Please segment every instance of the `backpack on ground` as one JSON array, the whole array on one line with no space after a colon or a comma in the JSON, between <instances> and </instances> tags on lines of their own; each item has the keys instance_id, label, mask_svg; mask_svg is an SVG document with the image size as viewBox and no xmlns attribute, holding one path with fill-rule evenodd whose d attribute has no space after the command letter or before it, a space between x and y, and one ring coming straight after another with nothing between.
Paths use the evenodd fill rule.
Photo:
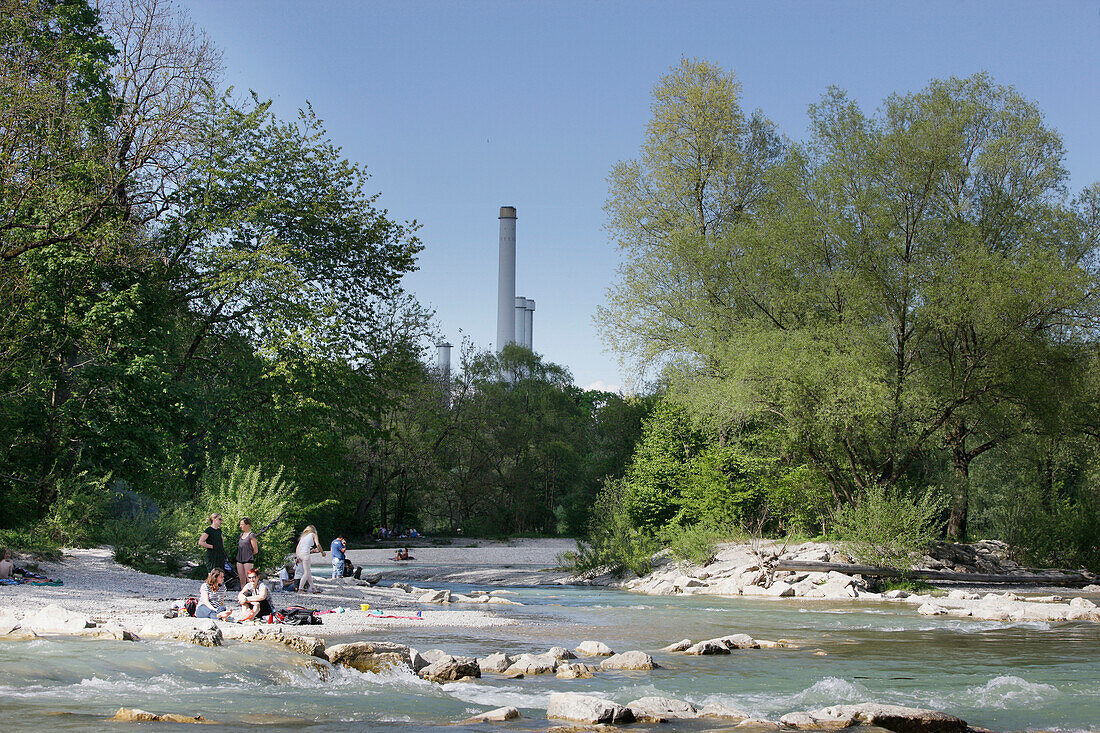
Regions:
<instances>
[{"instance_id":1,"label":"backpack on ground","mask_svg":"<svg viewBox=\"0 0 1100 733\"><path fill-rule=\"evenodd\" d=\"M299 606L292 606L273 613L271 618L277 619L272 623L282 623L288 625L300 626L309 625L320 625L322 622L315 609L309 609Z\"/></svg>"},{"instance_id":2,"label":"backpack on ground","mask_svg":"<svg viewBox=\"0 0 1100 733\"><path fill-rule=\"evenodd\" d=\"M184 602L184 609L189 616L195 616L196 611L198 603L197 599L193 597L189 597Z\"/></svg>"}]
</instances>

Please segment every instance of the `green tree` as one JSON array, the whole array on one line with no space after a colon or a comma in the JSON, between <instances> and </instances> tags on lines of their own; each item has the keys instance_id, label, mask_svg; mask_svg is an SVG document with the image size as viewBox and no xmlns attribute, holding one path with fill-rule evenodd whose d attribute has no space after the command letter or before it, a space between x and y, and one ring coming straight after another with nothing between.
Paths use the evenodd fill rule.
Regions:
<instances>
[{"instance_id":1,"label":"green tree","mask_svg":"<svg viewBox=\"0 0 1100 733\"><path fill-rule=\"evenodd\" d=\"M799 451L815 463L839 500L851 500L871 486L925 482L939 452L949 456L955 499L948 531L957 538L966 535L969 464L1039 421L1057 421L1090 345L1096 236L1094 193L1068 201L1061 143L1032 102L981 75L935 82L916 94L888 97L880 113L868 117L842 93L833 89L811 111L811 140L764 167L759 195L714 226L698 215L700 194L713 178L689 166L666 163L654 180L676 180L689 170L696 186L642 187L613 170L608 210L611 227L627 254L603 321L611 341L643 363L662 359L681 394L726 435L748 420L785 429L785 451ZM649 152L653 145L675 152L696 139L696 127L685 127L668 140L653 135L665 119L694 119L700 106L687 94L668 109L664 94L658 94L645 159L672 161ZM704 110L730 104L724 88L693 81ZM642 200L639 190L652 195L653 204L630 209L621 202ZM681 212L650 221L645 211ZM680 77L675 74L658 84L659 91ZM710 126L709 140L722 139Z\"/></svg>"}]
</instances>

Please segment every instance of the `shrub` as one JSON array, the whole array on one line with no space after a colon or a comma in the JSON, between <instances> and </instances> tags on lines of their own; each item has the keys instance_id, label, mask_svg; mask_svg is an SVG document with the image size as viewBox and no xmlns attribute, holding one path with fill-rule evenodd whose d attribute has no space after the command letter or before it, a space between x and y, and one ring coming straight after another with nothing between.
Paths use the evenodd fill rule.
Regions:
<instances>
[{"instance_id":1,"label":"shrub","mask_svg":"<svg viewBox=\"0 0 1100 733\"><path fill-rule=\"evenodd\" d=\"M57 560L61 558L61 553L58 544L49 540L44 533L35 529L0 529L0 549L9 548L16 552L33 554L38 559Z\"/></svg>"},{"instance_id":2,"label":"shrub","mask_svg":"<svg viewBox=\"0 0 1100 733\"><path fill-rule=\"evenodd\" d=\"M87 471L74 470L59 478L55 498L41 523L41 530L51 542L64 546L88 546L96 543L102 530L112 496L107 486L110 479L110 474L100 477L93 476Z\"/></svg>"},{"instance_id":3,"label":"shrub","mask_svg":"<svg viewBox=\"0 0 1100 733\"><path fill-rule=\"evenodd\" d=\"M232 560L240 534L238 521L245 517L250 517L254 533L264 531L260 541L260 553L256 561L257 567L277 566L290 549L299 515L307 510L299 502L296 485L283 479L283 466L279 467L273 475L265 477L260 466L244 466L239 455L231 460L227 457L219 463L207 465L201 480L200 505L202 518L213 512L220 512L224 518L223 535L227 553Z\"/></svg>"},{"instance_id":4,"label":"shrub","mask_svg":"<svg viewBox=\"0 0 1100 733\"><path fill-rule=\"evenodd\" d=\"M694 563L698 565L706 565L714 559L716 545L721 541L744 537L744 531L737 525L726 523L716 523L702 522L685 526L671 525L664 530L661 535L662 540L677 559Z\"/></svg>"},{"instance_id":5,"label":"shrub","mask_svg":"<svg viewBox=\"0 0 1100 733\"><path fill-rule=\"evenodd\" d=\"M595 501L590 522L588 542L578 542L578 550L574 553L562 553L558 559L560 564L574 572L582 572L607 566L616 572L628 569L638 575L644 575L652 569L652 555L660 549L660 544L656 536L648 530L634 526L623 499L623 484L621 480L607 479Z\"/></svg>"},{"instance_id":6,"label":"shrub","mask_svg":"<svg viewBox=\"0 0 1100 733\"><path fill-rule=\"evenodd\" d=\"M899 491L876 485L864 491L856 501L837 510L833 518L833 530L838 539L846 543L852 555L861 562L877 566L905 570L941 535L942 517L947 507L946 499L930 488L914 499L906 496Z\"/></svg>"},{"instance_id":7,"label":"shrub","mask_svg":"<svg viewBox=\"0 0 1100 733\"><path fill-rule=\"evenodd\" d=\"M200 523L195 508L190 506L182 506L163 511L156 517L141 515L114 520L106 525L107 536L114 549L114 558L121 563L150 574L176 574L190 562L201 567L200 557L195 526Z\"/></svg>"}]
</instances>

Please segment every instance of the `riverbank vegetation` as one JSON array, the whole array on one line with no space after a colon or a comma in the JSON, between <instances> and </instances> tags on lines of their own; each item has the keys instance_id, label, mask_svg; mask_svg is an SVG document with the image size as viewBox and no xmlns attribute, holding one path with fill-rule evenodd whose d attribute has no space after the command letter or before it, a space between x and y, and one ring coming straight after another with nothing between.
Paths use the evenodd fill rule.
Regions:
<instances>
[{"instance_id":1,"label":"riverbank vegetation","mask_svg":"<svg viewBox=\"0 0 1100 733\"><path fill-rule=\"evenodd\" d=\"M1004 536L1032 563L1099 566L1100 466L1097 439L1097 248L1100 231L1100 185L1071 192L1062 141L1032 102L986 75L932 81L920 91L889 96L872 114L836 87L810 108L807 140L787 140L760 110L746 115L734 75L710 63L685 59L658 82L640 157L613 167L606 210L624 261L599 317L608 340L642 373L657 371L667 385L622 482L606 489L628 527L655 537L713 520L774 533L821 533L852 539L867 558L900 563L930 537ZM596 546L610 547L596 531Z\"/></svg>"},{"instance_id":2,"label":"riverbank vegetation","mask_svg":"<svg viewBox=\"0 0 1100 733\"><path fill-rule=\"evenodd\" d=\"M0 14L0 397L0 538L22 548L111 542L125 561L169 572L196 558L204 513L222 511L229 534L242 514L265 526L265 562L273 566L304 524L362 539L379 527L492 536L526 533L586 536L577 565L621 564L640 571L659 547L704 562L717 538L766 535L841 536L898 563L931 536L1002 536L1032 563L1100 566L1100 502L1096 276L1100 186L1070 192L1061 141L1032 102L986 75L934 81L921 91L888 97L872 115L836 88L810 109L808 139L791 141L760 111L746 115L734 75L710 63L684 60L655 86L653 115L638 158L613 167L606 212L624 261L599 318L608 341L651 387L636 397L579 390L566 368L513 344L494 354L465 345L453 374L431 367L425 347L436 337L431 313L401 286L422 247L416 222L391 218L363 166L345 159L306 100L295 120L281 119L263 96L223 88L218 50L171 4L158 0L104 5L102 16L82 0L8 0Z\"/></svg>"}]
</instances>

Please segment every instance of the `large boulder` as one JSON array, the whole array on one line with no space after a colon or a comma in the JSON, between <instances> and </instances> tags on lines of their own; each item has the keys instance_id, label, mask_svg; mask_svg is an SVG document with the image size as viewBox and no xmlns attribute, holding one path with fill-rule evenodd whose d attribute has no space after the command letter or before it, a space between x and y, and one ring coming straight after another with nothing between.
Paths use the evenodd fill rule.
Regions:
<instances>
[{"instance_id":1,"label":"large boulder","mask_svg":"<svg viewBox=\"0 0 1100 733\"><path fill-rule=\"evenodd\" d=\"M503 707L485 712L462 721L461 724L469 724L489 722L500 722L518 719L522 717L519 711L513 707Z\"/></svg>"},{"instance_id":2,"label":"large boulder","mask_svg":"<svg viewBox=\"0 0 1100 733\"><path fill-rule=\"evenodd\" d=\"M21 628L22 621L16 614L14 610L9 608L0 608L0 636L14 634L12 633Z\"/></svg>"},{"instance_id":3,"label":"large boulder","mask_svg":"<svg viewBox=\"0 0 1100 733\"><path fill-rule=\"evenodd\" d=\"M600 668L607 670L613 669L622 670L651 670L659 667L650 655L640 651L630 651L620 654L616 654L601 661Z\"/></svg>"},{"instance_id":4,"label":"large boulder","mask_svg":"<svg viewBox=\"0 0 1100 733\"><path fill-rule=\"evenodd\" d=\"M697 708L689 702L677 699L655 696L646 696L633 701L626 705L637 717L666 718L694 718L698 716Z\"/></svg>"},{"instance_id":5,"label":"large boulder","mask_svg":"<svg viewBox=\"0 0 1100 733\"><path fill-rule=\"evenodd\" d=\"M682 652L691 647L692 643L690 639L684 639L662 648L662 651L669 652Z\"/></svg>"},{"instance_id":6,"label":"large boulder","mask_svg":"<svg viewBox=\"0 0 1100 733\"><path fill-rule=\"evenodd\" d=\"M560 664L560 661L548 655L523 654L514 659L513 663L504 671L504 675L533 675L553 673Z\"/></svg>"},{"instance_id":7,"label":"large boulder","mask_svg":"<svg viewBox=\"0 0 1100 733\"><path fill-rule=\"evenodd\" d=\"M572 652L560 646L556 646L550 648L545 654L554 658L560 661L563 660L567 660L576 659L576 655Z\"/></svg>"},{"instance_id":8,"label":"large boulder","mask_svg":"<svg viewBox=\"0 0 1100 733\"><path fill-rule=\"evenodd\" d=\"M215 722L206 719L201 716L189 716L174 714L155 714L140 709L120 708L110 720L118 722L165 722L199 724L207 724Z\"/></svg>"},{"instance_id":9,"label":"large boulder","mask_svg":"<svg viewBox=\"0 0 1100 733\"><path fill-rule=\"evenodd\" d=\"M332 646L325 651L326 656L332 664L350 667L363 672L376 673L394 666L402 666L414 670L413 651L409 646L390 642L352 642Z\"/></svg>"},{"instance_id":10,"label":"large boulder","mask_svg":"<svg viewBox=\"0 0 1100 733\"><path fill-rule=\"evenodd\" d=\"M220 646L223 640L223 633L215 621L207 619L187 619L184 623L172 622L156 622L144 625L137 635L142 639L162 639L179 641L204 646Z\"/></svg>"},{"instance_id":11,"label":"large boulder","mask_svg":"<svg viewBox=\"0 0 1100 733\"><path fill-rule=\"evenodd\" d=\"M513 664L514 660L511 656L503 653L493 653L484 658L478 658L477 663L483 674L487 672L499 673L503 673Z\"/></svg>"},{"instance_id":12,"label":"large boulder","mask_svg":"<svg viewBox=\"0 0 1100 733\"><path fill-rule=\"evenodd\" d=\"M961 719L942 712L875 703L861 703L852 705L837 705L808 712L815 723L821 726L837 725L841 727L847 727L854 724L873 725L898 733L966 733L968 729L967 723Z\"/></svg>"},{"instance_id":13,"label":"large boulder","mask_svg":"<svg viewBox=\"0 0 1100 733\"><path fill-rule=\"evenodd\" d=\"M730 654L730 647L719 639L710 639L694 644L683 650L685 654L694 655L719 655Z\"/></svg>"},{"instance_id":14,"label":"large boulder","mask_svg":"<svg viewBox=\"0 0 1100 733\"><path fill-rule=\"evenodd\" d=\"M125 628L117 620L110 620L94 629L96 638L120 641L135 641L139 640L138 636Z\"/></svg>"},{"instance_id":15,"label":"large boulder","mask_svg":"<svg viewBox=\"0 0 1100 733\"><path fill-rule=\"evenodd\" d=\"M590 656L610 656L614 654L613 650L604 643L597 641L583 641L576 647L575 651L581 655Z\"/></svg>"},{"instance_id":16,"label":"large boulder","mask_svg":"<svg viewBox=\"0 0 1100 733\"><path fill-rule=\"evenodd\" d=\"M594 677L599 668L593 665L581 663L564 663L559 666L556 671L556 677L564 679L588 679Z\"/></svg>"},{"instance_id":17,"label":"large boulder","mask_svg":"<svg viewBox=\"0 0 1100 733\"><path fill-rule=\"evenodd\" d=\"M547 718L591 724L631 723L635 718L630 709L611 701L593 696L571 693L552 693L547 707Z\"/></svg>"},{"instance_id":18,"label":"large boulder","mask_svg":"<svg viewBox=\"0 0 1100 733\"><path fill-rule=\"evenodd\" d=\"M418 598L418 602L423 603L451 603L451 590L435 590L426 592Z\"/></svg>"},{"instance_id":19,"label":"large boulder","mask_svg":"<svg viewBox=\"0 0 1100 733\"><path fill-rule=\"evenodd\" d=\"M84 629L95 626L86 615L74 612L54 604L51 604L41 609L29 614L23 619L22 626L38 635L55 634L75 635L83 633Z\"/></svg>"},{"instance_id":20,"label":"large boulder","mask_svg":"<svg viewBox=\"0 0 1100 733\"><path fill-rule=\"evenodd\" d=\"M467 657L454 657L447 655L429 664L418 672L419 676L424 679L437 682L447 682L472 679L481 677L481 671L475 658Z\"/></svg>"},{"instance_id":21,"label":"large boulder","mask_svg":"<svg viewBox=\"0 0 1100 733\"><path fill-rule=\"evenodd\" d=\"M724 644L731 649L756 649L761 647L759 642L747 634L732 634L714 640Z\"/></svg>"},{"instance_id":22,"label":"large boulder","mask_svg":"<svg viewBox=\"0 0 1100 733\"><path fill-rule=\"evenodd\" d=\"M281 629L270 631L259 629L258 632L240 637L240 641L247 642L264 642L281 645L293 651L309 656L327 659L324 641L315 637L288 633Z\"/></svg>"}]
</instances>

